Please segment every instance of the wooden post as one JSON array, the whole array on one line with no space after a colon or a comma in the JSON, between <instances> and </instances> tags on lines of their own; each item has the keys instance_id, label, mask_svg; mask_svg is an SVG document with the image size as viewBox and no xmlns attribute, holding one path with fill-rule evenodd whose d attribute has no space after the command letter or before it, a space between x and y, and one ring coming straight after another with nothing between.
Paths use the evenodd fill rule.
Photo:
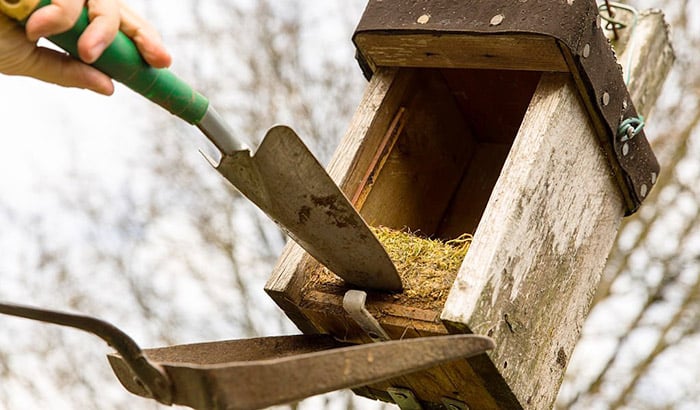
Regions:
<instances>
[{"instance_id":1,"label":"wooden post","mask_svg":"<svg viewBox=\"0 0 700 410\"><path fill-rule=\"evenodd\" d=\"M446 302L441 318L451 331L468 331L493 337L499 346L488 356L522 407L537 409L551 408L556 397L568 362L587 314L606 259L611 249L624 212L619 188L610 176L608 162L598 144L594 129L569 75L551 73L543 75L475 235L473 243ZM621 61L632 52L630 91L639 112L646 116L653 105L673 60L663 16L657 12L648 12L641 16Z\"/></svg>"}]
</instances>

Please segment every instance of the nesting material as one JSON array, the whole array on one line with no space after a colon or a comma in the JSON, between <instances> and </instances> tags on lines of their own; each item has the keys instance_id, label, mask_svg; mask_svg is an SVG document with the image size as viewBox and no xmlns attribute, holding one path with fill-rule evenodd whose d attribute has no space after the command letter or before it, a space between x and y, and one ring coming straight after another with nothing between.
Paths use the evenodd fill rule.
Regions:
<instances>
[{"instance_id":1,"label":"nesting material","mask_svg":"<svg viewBox=\"0 0 700 410\"><path fill-rule=\"evenodd\" d=\"M425 238L406 230L397 230L384 227L373 227L372 230L384 246L395 265L403 283L404 289L402 293L394 294L382 294L373 291L370 297L379 300L396 302L408 306L426 309L437 309L442 308L473 238L470 234L464 234L458 238L447 241ZM342 280L322 266L310 279L309 285L317 290L331 291L335 293L341 293L345 290Z\"/></svg>"}]
</instances>

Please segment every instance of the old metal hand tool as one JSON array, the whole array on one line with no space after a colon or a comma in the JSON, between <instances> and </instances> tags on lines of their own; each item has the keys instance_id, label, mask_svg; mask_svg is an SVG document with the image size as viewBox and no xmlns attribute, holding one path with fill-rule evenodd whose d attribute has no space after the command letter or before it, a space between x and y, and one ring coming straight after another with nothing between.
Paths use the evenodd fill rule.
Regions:
<instances>
[{"instance_id":1,"label":"old metal hand tool","mask_svg":"<svg viewBox=\"0 0 700 410\"><path fill-rule=\"evenodd\" d=\"M221 152L222 160L213 166L244 195L259 207L309 253L348 283L367 289L399 291L402 285L396 269L379 241L339 188L293 130L282 125L269 130L254 155L237 139L207 99L167 69L155 69L146 64L132 41L121 32L93 66L189 123L197 126ZM50 4L51 0L0 0L0 11L22 23L26 21L34 10ZM51 36L50 40L74 56L78 55L77 40L90 22L85 8L75 26L65 33Z\"/></svg>"},{"instance_id":2,"label":"old metal hand tool","mask_svg":"<svg viewBox=\"0 0 700 410\"><path fill-rule=\"evenodd\" d=\"M126 334L109 323L90 317L23 306L0 303L0 313L77 328L99 336L118 352L107 356L115 373L124 386L133 393L167 404L177 404L199 409L256 409L290 402L339 389L359 387L430 368L446 362L478 355L494 347L493 341L487 337L472 335L456 335L429 337L350 346L327 335L309 335L274 337L204 343L143 350Z\"/></svg>"}]
</instances>

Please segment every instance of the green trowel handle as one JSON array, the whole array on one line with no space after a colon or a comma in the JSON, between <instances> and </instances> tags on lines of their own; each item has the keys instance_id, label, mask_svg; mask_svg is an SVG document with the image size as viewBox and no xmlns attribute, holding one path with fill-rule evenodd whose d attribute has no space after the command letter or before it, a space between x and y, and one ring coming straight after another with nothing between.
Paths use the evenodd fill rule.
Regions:
<instances>
[{"instance_id":1,"label":"green trowel handle","mask_svg":"<svg viewBox=\"0 0 700 410\"><path fill-rule=\"evenodd\" d=\"M123 84L191 124L196 124L205 116L209 103L207 99L167 69L157 69L150 66L144 61L134 43L124 33L119 32L113 43L108 47L97 61L92 65L115 80ZM48 37L51 41L62 48L73 56L78 57L77 47L78 39L89 23L87 8L84 8L75 26L65 33ZM0 2L15 6L23 2L32 0L0 0ZM51 0L39 0L34 10L51 4ZM22 18L22 22L26 22L26 18Z\"/></svg>"}]
</instances>

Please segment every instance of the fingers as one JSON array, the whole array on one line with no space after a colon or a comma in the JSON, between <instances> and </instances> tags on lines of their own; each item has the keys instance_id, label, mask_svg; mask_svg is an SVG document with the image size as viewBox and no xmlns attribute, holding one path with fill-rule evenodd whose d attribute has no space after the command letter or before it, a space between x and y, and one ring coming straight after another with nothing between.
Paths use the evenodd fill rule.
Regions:
<instances>
[{"instance_id":1,"label":"fingers","mask_svg":"<svg viewBox=\"0 0 700 410\"><path fill-rule=\"evenodd\" d=\"M73 27L79 16L85 4L83 0L52 0L51 4L41 8L33 13L27 22L26 27L27 37L32 41L36 41L40 38L64 32Z\"/></svg>"},{"instance_id":2,"label":"fingers","mask_svg":"<svg viewBox=\"0 0 700 410\"><path fill-rule=\"evenodd\" d=\"M0 51L6 46L16 46L22 49L23 53L0 53L0 72L34 77L49 82L71 87L87 88L102 94L110 95L115 90L109 77L95 69L62 53L36 47L35 43L40 38L62 33L72 28L75 24L86 5L85 0L52 0L51 4L40 8L32 14L26 25L26 37L20 39L21 30L13 27L14 38L4 36L0 38ZM169 66L172 58L163 45L160 37L155 29L120 0L87 0L89 22L78 42L79 57L86 63L94 63L113 40L120 29L133 40L146 62L155 67L162 68ZM0 21L8 27L9 21Z\"/></svg>"},{"instance_id":3,"label":"fingers","mask_svg":"<svg viewBox=\"0 0 700 410\"><path fill-rule=\"evenodd\" d=\"M44 81L67 87L72 87L88 89L104 95L111 95L114 91L114 85L109 77L98 70L75 59L63 53L41 47L36 47L32 44L31 49L19 60L13 64L9 64L5 71L7 74L28 76Z\"/></svg>"},{"instance_id":4,"label":"fingers","mask_svg":"<svg viewBox=\"0 0 700 410\"><path fill-rule=\"evenodd\" d=\"M45 81L68 87L85 88L106 95L111 95L114 91L113 83L108 76L89 66L63 53L36 46L36 42L28 39L25 32L13 21L0 14L0 73L33 77Z\"/></svg>"},{"instance_id":5,"label":"fingers","mask_svg":"<svg viewBox=\"0 0 700 410\"><path fill-rule=\"evenodd\" d=\"M88 0L88 14L90 22L78 41L78 49L81 59L89 64L95 62L107 47L108 45L112 43L119 30L120 22L120 13L119 4L114 0Z\"/></svg>"},{"instance_id":6,"label":"fingers","mask_svg":"<svg viewBox=\"0 0 700 410\"><path fill-rule=\"evenodd\" d=\"M121 31L131 38L134 42L145 60L152 66L158 68L164 68L170 66L172 58L163 45L161 38L156 29L145 20L137 14L122 1L118 0L121 12Z\"/></svg>"},{"instance_id":7,"label":"fingers","mask_svg":"<svg viewBox=\"0 0 700 410\"><path fill-rule=\"evenodd\" d=\"M145 60L151 65L157 68L167 67L171 64L172 58L164 46L157 30L120 0L88 0L87 4L90 22L80 39L78 45L79 57L87 63L93 63L113 40L120 29L134 41ZM85 0L53 0L51 4L41 8L32 14L26 25L27 37L34 42L40 38L61 33L73 27L85 5Z\"/></svg>"},{"instance_id":8,"label":"fingers","mask_svg":"<svg viewBox=\"0 0 700 410\"><path fill-rule=\"evenodd\" d=\"M111 79L106 75L94 68L72 58L66 54L57 52L43 47L35 48L34 57L34 62L27 71L30 76L49 82L68 87L86 88L104 95L111 95L114 91L114 86Z\"/></svg>"},{"instance_id":9,"label":"fingers","mask_svg":"<svg viewBox=\"0 0 700 410\"><path fill-rule=\"evenodd\" d=\"M89 0L87 4L90 23L80 38L78 44L79 57L88 64L95 62L106 48L114 39L119 29L120 21L120 14L119 5L116 0ZM85 0L53 0L51 4L41 8L32 14L27 23L27 37L34 42L41 37L45 37L67 31L74 26L85 5Z\"/></svg>"}]
</instances>

